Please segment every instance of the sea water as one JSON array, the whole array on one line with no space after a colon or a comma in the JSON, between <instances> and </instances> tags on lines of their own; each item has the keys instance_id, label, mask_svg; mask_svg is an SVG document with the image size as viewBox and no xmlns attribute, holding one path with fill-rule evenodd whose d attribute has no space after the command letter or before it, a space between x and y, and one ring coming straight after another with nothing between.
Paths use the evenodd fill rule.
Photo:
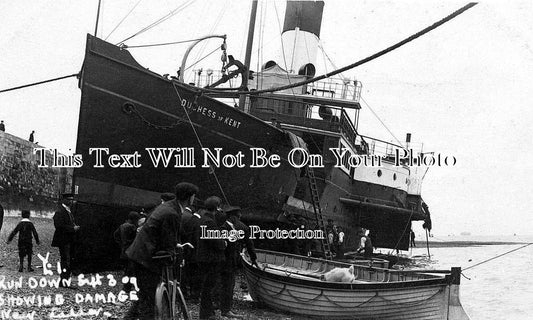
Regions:
<instances>
[{"instance_id":1,"label":"sea water","mask_svg":"<svg viewBox=\"0 0 533 320\"><path fill-rule=\"evenodd\" d=\"M439 269L448 269L452 267L462 267L464 276L461 278L460 297L463 307L472 320L482 319L487 320L528 320L533 319L533 245L531 245L468 269L466 268L523 246L525 244L515 244L511 245L491 245L460 247L429 248L431 258L428 259L426 246L413 248L409 254L414 257L415 263L424 268ZM533 242L533 237L471 237L462 237L444 238L445 241L508 241L529 243Z\"/></svg>"}]
</instances>

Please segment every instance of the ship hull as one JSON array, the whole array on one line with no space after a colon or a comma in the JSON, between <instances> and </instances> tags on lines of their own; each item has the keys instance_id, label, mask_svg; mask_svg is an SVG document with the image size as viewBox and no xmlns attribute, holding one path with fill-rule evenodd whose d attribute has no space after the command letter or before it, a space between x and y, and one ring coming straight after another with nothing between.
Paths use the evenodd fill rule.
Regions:
<instances>
[{"instance_id":1,"label":"ship hull","mask_svg":"<svg viewBox=\"0 0 533 320\"><path fill-rule=\"evenodd\" d=\"M100 261L114 255L111 248L113 228L123 221L128 210L152 207L158 203L160 193L173 191L176 184L183 181L194 183L200 187L199 200L215 194L230 204L242 206L244 218L250 222L275 220L288 196L293 195L300 172L287 162L287 153L294 148L294 138L290 134L241 111L206 96L197 95L192 88L149 71L138 64L128 52L89 35L80 84L82 93L79 120L76 153L82 155L84 165L75 169L73 175L73 188L78 200L76 219L81 225L79 262L94 259ZM269 154L278 154L281 158L279 167L251 168L251 148L262 148ZM162 163L155 164L147 147L174 153L165 167ZM217 155L217 148L221 148L219 162L206 161L205 154ZM239 152L243 153L241 169L231 163ZM188 154L182 153L180 159L174 156L179 152L174 148L188 149ZM110 159L109 154L118 154L116 161ZM93 148L104 148L99 156ZM225 154L229 160L222 162Z\"/></svg>"}]
</instances>

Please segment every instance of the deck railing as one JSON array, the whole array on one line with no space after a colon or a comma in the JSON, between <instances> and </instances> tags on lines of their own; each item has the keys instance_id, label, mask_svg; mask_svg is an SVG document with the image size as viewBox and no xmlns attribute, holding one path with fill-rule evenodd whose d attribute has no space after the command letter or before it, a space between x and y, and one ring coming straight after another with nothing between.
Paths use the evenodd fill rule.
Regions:
<instances>
[{"instance_id":1,"label":"deck railing","mask_svg":"<svg viewBox=\"0 0 533 320\"><path fill-rule=\"evenodd\" d=\"M298 94L308 94L326 98L348 100L359 102L361 97L362 83L356 80L349 80L337 78L329 78L322 80L307 84L301 87L301 92L294 92ZM199 87L204 87L212 84L221 78L222 74L220 70L205 69L196 69L193 74L191 83L189 83ZM218 87L222 88L235 88L239 86L241 82L239 77L232 79ZM262 83L260 79L256 79L256 83ZM256 73L255 76L260 77L261 75ZM262 88L252 88L258 90Z\"/></svg>"}]
</instances>

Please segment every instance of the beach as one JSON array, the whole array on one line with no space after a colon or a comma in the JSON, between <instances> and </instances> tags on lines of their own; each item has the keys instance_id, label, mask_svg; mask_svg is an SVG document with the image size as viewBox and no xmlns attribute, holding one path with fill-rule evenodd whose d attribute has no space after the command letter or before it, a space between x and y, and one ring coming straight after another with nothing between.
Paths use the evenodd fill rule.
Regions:
<instances>
[{"instance_id":1,"label":"beach","mask_svg":"<svg viewBox=\"0 0 533 320\"><path fill-rule=\"evenodd\" d=\"M4 265L0 269L0 319L13 319L5 317L9 309L12 317L14 312L18 312L24 315L35 310L35 319L49 319L52 312L58 316L60 312L69 313L72 308L76 314L93 312L99 315L72 316L67 319L121 319L131 304L130 300L120 302L118 298L121 287L120 283L110 286L110 278L117 280L121 279L122 271L109 271L97 273L102 277L102 284L93 286L90 282L80 286L79 278L73 277L73 289L51 287L47 284L44 288L39 285L35 288L29 288L33 281L53 280L60 277L56 274L52 276L44 276L42 263L36 254L40 254L44 257L49 253L49 262L55 262L59 261L58 249L50 246L54 230L53 221L47 218L32 218L42 243L33 247L34 254L33 259L34 272L26 272L26 263L24 273L18 272L18 255L16 237L10 244L6 245L7 238L20 219L16 217L4 217L4 223L0 235L0 265ZM272 311L258 305L249 299L244 298L246 291L241 288L242 275L238 275L235 287L234 302L234 308L236 312L245 315L245 319L302 320L307 318ZM188 302L193 319L198 319L199 304ZM48 306L38 305L39 297L43 298L49 295L52 299L52 303ZM6 288L11 280L18 282L21 278L22 288ZM58 307L54 301L56 295L61 295L65 301ZM19 304L17 298L24 300L35 299L32 305L28 305L25 301ZM109 293L118 297L114 303L108 301ZM95 274L81 275L89 281ZM220 314L217 309L217 319L223 319ZM105 297L97 296L100 300L96 303L97 293ZM77 303L76 299L84 301Z\"/></svg>"},{"instance_id":2,"label":"beach","mask_svg":"<svg viewBox=\"0 0 533 320\"><path fill-rule=\"evenodd\" d=\"M523 246L533 239L517 237L482 239L472 237L467 240L450 237L429 243L431 258L428 258L426 244L421 241L408 253L412 263L398 267L405 268L436 269L448 269L453 266L460 266L464 270L461 282L461 301L466 311L472 319L510 319L515 320L530 319L533 309L529 301L533 294L533 246L529 246L487 262L484 261ZM44 276L42 263L37 254L44 257L49 253L48 261L55 262L59 260L57 249L50 246L54 229L52 220L45 218L32 218L41 240L41 245L34 245L33 272L18 273L18 257L16 239L9 245L5 244L8 236L20 219L16 217L5 217L0 237L0 257L3 265L0 269L0 307L0 312L8 310L22 312L35 311L35 319L49 319L51 313L70 312L71 307L75 313L99 312L99 315L87 315L76 318L91 319L121 319L131 302L127 300L120 302L118 298L121 287L120 283L113 285L110 279L120 280L122 276L120 271L99 272L103 283L96 285L89 280L96 274L81 275L88 280L82 286L77 277L73 277L74 289L50 287L48 283L42 288L39 281L58 279L57 273L53 276ZM241 282L245 282L239 274L235 288L235 310L247 319L298 320L307 318L300 316L278 312L265 308L250 300L245 288L241 288ZM47 306L38 306L39 297L51 296L52 300L60 294L65 302L56 306L54 302ZM11 280L18 281L22 279L22 288L4 288ZM17 306L17 297L28 300L35 295L35 301L30 307L24 302ZM198 304L188 302L194 320L198 315ZM108 301L109 293L117 297L116 301ZM37 281L37 288L29 288L33 281ZM97 294L103 295L97 303ZM222 318L217 310L217 320Z\"/></svg>"}]
</instances>

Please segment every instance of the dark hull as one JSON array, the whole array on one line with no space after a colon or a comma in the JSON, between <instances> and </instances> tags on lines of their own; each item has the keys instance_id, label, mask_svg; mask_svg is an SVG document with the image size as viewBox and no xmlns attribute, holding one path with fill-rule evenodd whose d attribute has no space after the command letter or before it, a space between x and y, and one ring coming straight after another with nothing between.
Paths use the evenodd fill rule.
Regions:
<instances>
[{"instance_id":1,"label":"dark hull","mask_svg":"<svg viewBox=\"0 0 533 320\"><path fill-rule=\"evenodd\" d=\"M127 51L89 35L80 84L82 91L76 153L83 156L83 166L73 171L73 190L77 195L76 220L81 226L77 256L79 262L98 261L98 268L115 261L119 251L113 244L112 234L130 210L148 209L158 204L160 193L172 192L176 182L187 181L200 186L199 200L215 195L243 208L243 220L249 224L257 224L264 228L295 228L300 226L300 221L284 224L278 219L281 213L304 217L308 228L315 228L316 218L312 207L300 208L289 205L290 198L300 202L311 202L308 181L302 171L291 166L286 160L291 149L307 144L311 153L323 153L327 166L316 170L317 182L324 219L332 219L335 224L343 226L346 236L346 250L355 248L360 241L356 231L361 227L372 229L376 246L403 249L408 248L408 237L411 220L421 219L415 215L397 212L406 206L407 192L386 186L356 180L328 164L328 147L337 146L339 138L311 136L292 129L292 133L269 124L268 120L253 112L249 114L204 95L198 95L192 87L163 77L140 66ZM168 166L154 166L145 148L194 148L194 164L191 168L175 167L175 158L171 158ZM212 170L202 167L204 160L201 148L223 148L222 155L242 152L244 156L244 168L228 168L223 165ZM102 168L96 167L96 155L88 153L90 148L108 148L110 154L140 154L137 168L111 168L104 153ZM250 168L250 151L252 147L263 148L271 154L279 154L282 160L279 168ZM298 253L302 243L297 240L269 240L259 243L261 247ZM383 203L385 207L352 206L341 202L342 197L371 200ZM310 249L320 251L320 245L317 240Z\"/></svg>"},{"instance_id":2,"label":"dark hull","mask_svg":"<svg viewBox=\"0 0 533 320\"><path fill-rule=\"evenodd\" d=\"M85 231L81 235L82 241L81 260L92 258L103 244L111 242L112 229L120 223L127 211L133 209L147 208L159 203L159 193L172 191L177 182L186 181L196 184L200 187L199 200L215 194L221 198L225 195L229 203L244 208L243 214L248 221L266 220L275 221L287 197L293 195L300 172L282 160L280 168L249 169L250 147L261 147L286 159L289 151L294 147L288 133L245 113L205 96L195 96L190 87L166 79L141 67L128 52L89 35L80 84L82 92L76 152L83 156L84 166L74 169L74 188L79 200L77 219ZM195 148L195 166L191 168L174 168L174 159L168 167L154 167L145 148ZM222 154L235 154L240 151L244 153L244 168L215 168L216 178L209 168L202 168L203 158L201 146L205 148L223 148ZM131 154L137 151L141 155L138 168L110 168L104 157L103 168L95 168L96 160L95 154L89 155L89 148L108 147L110 153ZM103 252L98 259L104 257L113 252ZM218 185L216 177L222 187L223 194Z\"/></svg>"}]
</instances>

